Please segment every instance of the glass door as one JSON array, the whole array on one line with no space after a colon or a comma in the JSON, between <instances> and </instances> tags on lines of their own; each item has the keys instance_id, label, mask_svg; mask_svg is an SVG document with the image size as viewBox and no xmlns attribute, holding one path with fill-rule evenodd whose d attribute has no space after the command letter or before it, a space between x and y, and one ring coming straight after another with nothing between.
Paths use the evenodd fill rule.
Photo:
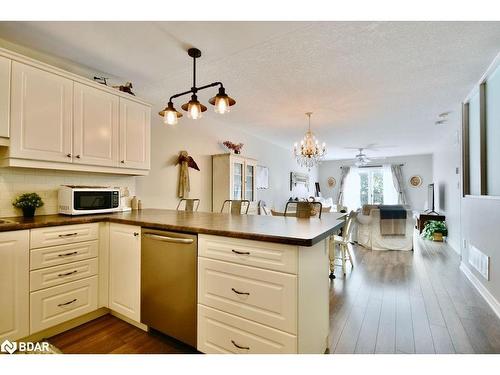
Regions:
<instances>
[{"instance_id":1,"label":"glass door","mask_svg":"<svg viewBox=\"0 0 500 375\"><path fill-rule=\"evenodd\" d=\"M368 204L384 204L384 185L383 174L382 170L378 169L374 169L372 170L359 172L360 182L360 202L361 206Z\"/></svg>"},{"instance_id":2,"label":"glass door","mask_svg":"<svg viewBox=\"0 0 500 375\"><path fill-rule=\"evenodd\" d=\"M255 183L254 185L255 175L255 166L250 164L246 164L245 179L245 199L246 199L250 201L254 201L255 199L254 189Z\"/></svg>"},{"instance_id":3,"label":"glass door","mask_svg":"<svg viewBox=\"0 0 500 375\"><path fill-rule=\"evenodd\" d=\"M233 182L232 195L231 199L238 200L242 200L243 198L243 178L244 164L241 162L234 162L233 165Z\"/></svg>"}]
</instances>

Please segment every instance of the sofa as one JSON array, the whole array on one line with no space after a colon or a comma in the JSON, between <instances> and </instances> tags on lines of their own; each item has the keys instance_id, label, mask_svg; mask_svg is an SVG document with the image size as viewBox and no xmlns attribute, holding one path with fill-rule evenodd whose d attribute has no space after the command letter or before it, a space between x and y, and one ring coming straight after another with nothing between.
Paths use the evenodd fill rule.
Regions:
<instances>
[{"instance_id":1,"label":"sofa","mask_svg":"<svg viewBox=\"0 0 500 375\"><path fill-rule=\"evenodd\" d=\"M370 207L363 207L358 213L356 220L357 228L353 228L356 232L356 239L359 245L372 250L413 250L414 220L412 210L406 207L406 220L404 230L404 235L381 235L380 210L376 205Z\"/></svg>"}]
</instances>

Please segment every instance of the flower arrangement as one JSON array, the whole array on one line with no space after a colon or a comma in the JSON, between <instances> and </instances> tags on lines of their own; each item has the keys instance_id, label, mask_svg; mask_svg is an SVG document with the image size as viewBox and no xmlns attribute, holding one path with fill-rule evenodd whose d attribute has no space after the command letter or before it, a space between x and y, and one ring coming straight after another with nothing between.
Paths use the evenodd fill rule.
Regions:
<instances>
[{"instance_id":1,"label":"flower arrangement","mask_svg":"<svg viewBox=\"0 0 500 375\"><path fill-rule=\"evenodd\" d=\"M14 207L19 208L23 210L23 217L33 217L35 212L36 208L43 207L44 203L40 196L36 193L24 193L17 197L12 203Z\"/></svg>"},{"instance_id":2,"label":"flower arrangement","mask_svg":"<svg viewBox=\"0 0 500 375\"><path fill-rule=\"evenodd\" d=\"M241 143L236 144L230 141L224 141L223 144L226 147L230 150L231 150L236 154L240 154L241 152L241 150L244 145L245 144Z\"/></svg>"}]
</instances>

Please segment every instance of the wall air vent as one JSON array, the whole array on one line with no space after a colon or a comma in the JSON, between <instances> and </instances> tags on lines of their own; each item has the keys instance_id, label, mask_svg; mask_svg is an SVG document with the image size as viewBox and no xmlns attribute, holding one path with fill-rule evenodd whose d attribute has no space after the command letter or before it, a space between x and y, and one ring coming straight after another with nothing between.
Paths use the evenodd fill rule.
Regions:
<instances>
[{"instance_id":1,"label":"wall air vent","mask_svg":"<svg viewBox=\"0 0 500 375\"><path fill-rule=\"evenodd\" d=\"M470 243L468 254L468 263L487 280L489 280L489 269L490 257L486 255L477 248Z\"/></svg>"}]
</instances>

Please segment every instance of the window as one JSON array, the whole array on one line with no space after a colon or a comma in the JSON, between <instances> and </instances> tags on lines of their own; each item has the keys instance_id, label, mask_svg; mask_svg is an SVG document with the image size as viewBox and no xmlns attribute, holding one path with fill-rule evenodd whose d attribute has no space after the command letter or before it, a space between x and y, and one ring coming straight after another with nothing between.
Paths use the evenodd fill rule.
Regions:
<instances>
[{"instance_id":1,"label":"window","mask_svg":"<svg viewBox=\"0 0 500 375\"><path fill-rule=\"evenodd\" d=\"M344 204L351 210L355 210L366 204L398 204L398 194L394 186L391 169L388 165L381 167L370 167L360 168L352 167L346 179L344 191Z\"/></svg>"},{"instance_id":2,"label":"window","mask_svg":"<svg viewBox=\"0 0 500 375\"><path fill-rule=\"evenodd\" d=\"M360 202L361 206L365 204L384 204L384 178L383 173L381 169L376 169L374 170L362 170L359 172L360 178Z\"/></svg>"}]
</instances>

